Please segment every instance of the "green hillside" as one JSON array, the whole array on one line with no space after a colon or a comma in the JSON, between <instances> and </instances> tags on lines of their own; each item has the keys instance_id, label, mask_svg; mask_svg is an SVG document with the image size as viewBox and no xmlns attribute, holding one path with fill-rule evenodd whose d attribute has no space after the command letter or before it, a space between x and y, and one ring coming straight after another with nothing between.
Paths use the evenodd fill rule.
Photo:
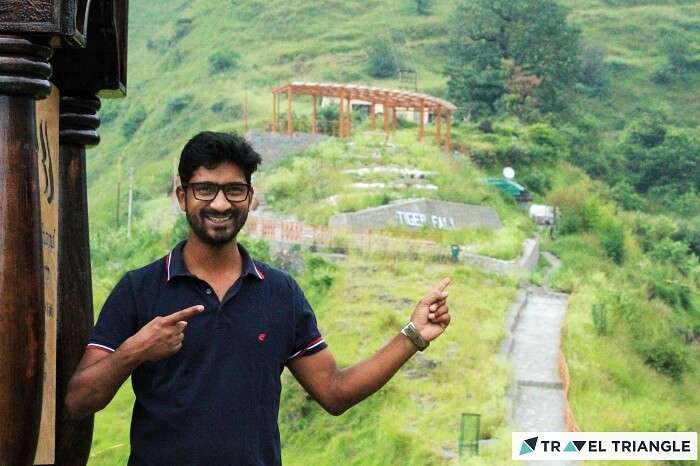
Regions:
<instances>
[{"instance_id":1,"label":"green hillside","mask_svg":"<svg viewBox=\"0 0 700 466\"><path fill-rule=\"evenodd\" d=\"M285 157L255 178L273 210L323 226L332 214L384 204L398 198L423 196L495 207L506 227L495 235L467 230L445 233L393 229L389 235L473 245L476 252L510 260L519 254L521 242L537 230L515 204L481 183L487 176L498 176L503 165L515 165L518 179L530 189L535 201L560 206L562 215L555 239L544 239L543 246L563 259L563 268L552 277L552 286L572 294L563 345L572 378L570 397L576 419L583 431L699 430L700 338L700 267L696 256L700 242L700 195L691 189L686 192L635 191L623 165L637 153L658 153L637 142L662 131L667 141L658 146L674 155L700 147L700 72L669 72L675 44L685 41L685 61L700 64L700 4L693 0L561 0L566 5L604 85L596 90L577 84L567 110L532 123L501 115L488 121L457 122L453 130L456 154L447 154L430 140L417 144L415 128L405 122L386 147L383 134L370 132L359 114L351 141L331 139L303 153ZM414 0L387 1L131 0L128 98L103 102L101 144L87 153L95 309L99 310L111 288L124 272L162 256L183 234L185 227L168 200L174 163L184 143L199 130L243 131L246 108L250 127L262 132L269 128L273 87L292 80L361 83L390 88L406 87L397 78L372 79L367 68L368 50L379 41L389 45L387 54L401 66L416 70L418 91L448 99L447 79L444 75L454 1L431 0L429 15L417 14ZM280 419L285 464L506 464L510 457L510 435L505 422L504 394L510 368L496 353L504 332L504 315L516 291L517 279L478 272L469 267L396 258L350 254L347 261L334 264L306 255L307 268L295 271L315 309L327 338L340 363L349 364L379 348L401 324L424 289L445 274L457 279L452 291L455 324L423 359L413 361L379 394L338 419L325 415L287 376ZM125 464L128 453L128 428L133 394L126 384L109 407L97 415L91 465ZM348 188L348 169L364 166L369 155L374 165L410 166L431 172L438 192L384 189L362 192ZM460 412L482 413L482 439L494 439L478 459L455 460ZM131 239L126 237L126 189L129 169L134 168L134 221ZM274 261L265 242L245 239L258 258ZM298 97L294 106L296 114L310 114L310 99ZM357 313L356 326L348 330L346 311ZM539 284L543 280L540 269L530 279Z\"/></svg>"}]
</instances>

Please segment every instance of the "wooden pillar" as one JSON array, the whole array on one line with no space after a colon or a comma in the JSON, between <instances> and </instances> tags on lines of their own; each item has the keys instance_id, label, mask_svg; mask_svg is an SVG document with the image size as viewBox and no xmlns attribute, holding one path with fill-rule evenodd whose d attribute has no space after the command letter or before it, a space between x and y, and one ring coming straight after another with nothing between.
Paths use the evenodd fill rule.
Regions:
<instances>
[{"instance_id":1,"label":"wooden pillar","mask_svg":"<svg viewBox=\"0 0 700 466\"><path fill-rule=\"evenodd\" d=\"M441 125L442 111L442 107L438 106L436 111L435 118L436 133L435 134L435 140L438 145L441 143Z\"/></svg>"},{"instance_id":2,"label":"wooden pillar","mask_svg":"<svg viewBox=\"0 0 700 466\"><path fill-rule=\"evenodd\" d=\"M345 135L345 101L343 97L340 97L340 101L339 124L339 137L344 139Z\"/></svg>"},{"instance_id":3,"label":"wooden pillar","mask_svg":"<svg viewBox=\"0 0 700 466\"><path fill-rule=\"evenodd\" d=\"M352 135L352 106L351 99L349 96L347 99L347 108L348 110L346 114L347 119L346 128L346 137L351 137Z\"/></svg>"},{"instance_id":4,"label":"wooden pillar","mask_svg":"<svg viewBox=\"0 0 700 466\"><path fill-rule=\"evenodd\" d=\"M87 193L86 160L85 148L100 143L97 131L100 122L97 112L100 107L100 100L95 97L79 97L63 96L60 101L60 163L59 190L60 198L58 274L60 278L58 286L58 307L60 314L57 337L57 400L64 400L67 392L67 385L81 358L89 339L93 324L93 314ZM94 419L92 415L79 420L70 419L65 411L63 403L56 403L56 465L83 465L87 463L91 445Z\"/></svg>"},{"instance_id":5,"label":"wooden pillar","mask_svg":"<svg viewBox=\"0 0 700 466\"><path fill-rule=\"evenodd\" d=\"M287 107L287 135L292 137L293 133L293 128L292 105L292 91L291 86L288 88L287 95L288 104Z\"/></svg>"},{"instance_id":6,"label":"wooden pillar","mask_svg":"<svg viewBox=\"0 0 700 466\"><path fill-rule=\"evenodd\" d=\"M277 110L278 104L277 106L278 99L277 94L273 93L272 95L273 99L272 116L272 132L277 132L278 130L277 114Z\"/></svg>"},{"instance_id":7,"label":"wooden pillar","mask_svg":"<svg viewBox=\"0 0 700 466\"><path fill-rule=\"evenodd\" d=\"M0 420L0 462L9 465L32 465L34 460L40 424L44 359L44 284L37 156L38 151L36 127L35 100L45 98L50 92L51 67L48 62L52 50L17 36L0 36Z\"/></svg>"},{"instance_id":8,"label":"wooden pillar","mask_svg":"<svg viewBox=\"0 0 700 466\"><path fill-rule=\"evenodd\" d=\"M446 137L445 146L446 150L450 151L451 149L451 119L452 115L451 111L447 111L446 122Z\"/></svg>"},{"instance_id":9,"label":"wooden pillar","mask_svg":"<svg viewBox=\"0 0 700 466\"><path fill-rule=\"evenodd\" d=\"M389 125L389 113L390 109L388 105L388 101L384 101L383 106L383 125L386 137L388 138L390 130Z\"/></svg>"},{"instance_id":10,"label":"wooden pillar","mask_svg":"<svg viewBox=\"0 0 700 466\"><path fill-rule=\"evenodd\" d=\"M372 130L376 130L376 105L374 101L372 101L370 108L370 129Z\"/></svg>"},{"instance_id":11,"label":"wooden pillar","mask_svg":"<svg viewBox=\"0 0 700 466\"><path fill-rule=\"evenodd\" d=\"M420 116L419 131L418 140L421 141L423 140L425 133L425 121L424 123L425 115L425 105L423 100L421 100L420 103Z\"/></svg>"},{"instance_id":12,"label":"wooden pillar","mask_svg":"<svg viewBox=\"0 0 700 466\"><path fill-rule=\"evenodd\" d=\"M312 127L311 129L313 134L315 134L318 132L317 119L317 96L313 94L312 99Z\"/></svg>"}]
</instances>

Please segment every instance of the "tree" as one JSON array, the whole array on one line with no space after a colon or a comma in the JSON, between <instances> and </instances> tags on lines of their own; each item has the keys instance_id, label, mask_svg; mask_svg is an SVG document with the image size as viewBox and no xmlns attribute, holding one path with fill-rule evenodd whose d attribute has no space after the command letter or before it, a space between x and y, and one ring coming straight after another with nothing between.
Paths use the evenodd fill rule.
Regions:
<instances>
[{"instance_id":1,"label":"tree","mask_svg":"<svg viewBox=\"0 0 700 466\"><path fill-rule=\"evenodd\" d=\"M397 60L388 42L384 40L378 39L369 45L368 56L368 73L375 78L387 78L395 76L397 74L399 67Z\"/></svg>"},{"instance_id":2,"label":"tree","mask_svg":"<svg viewBox=\"0 0 700 466\"><path fill-rule=\"evenodd\" d=\"M450 59L446 71L450 96L459 106L471 108L478 114L493 113L498 109L498 100L510 94L514 86L512 80L513 70L517 70L519 75L534 78L538 81L531 100L542 112L555 111L564 107L564 95L574 84L579 74L579 53L580 31L566 21L567 11L554 0L462 0L455 10L450 36Z\"/></svg>"}]
</instances>

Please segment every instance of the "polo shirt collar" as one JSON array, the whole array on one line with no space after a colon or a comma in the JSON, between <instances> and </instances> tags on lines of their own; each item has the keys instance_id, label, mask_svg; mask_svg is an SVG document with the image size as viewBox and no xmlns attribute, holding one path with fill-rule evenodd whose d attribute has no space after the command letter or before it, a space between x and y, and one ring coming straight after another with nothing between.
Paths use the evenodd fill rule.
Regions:
<instances>
[{"instance_id":1,"label":"polo shirt collar","mask_svg":"<svg viewBox=\"0 0 700 466\"><path fill-rule=\"evenodd\" d=\"M174 247L165 258L166 278L166 282L177 276L183 276L194 277L187 268L183 256L183 249L186 243L186 239ZM243 277L250 275L260 280L264 280L264 274L258 268L250 255L242 245L237 243L238 248L243 260Z\"/></svg>"}]
</instances>

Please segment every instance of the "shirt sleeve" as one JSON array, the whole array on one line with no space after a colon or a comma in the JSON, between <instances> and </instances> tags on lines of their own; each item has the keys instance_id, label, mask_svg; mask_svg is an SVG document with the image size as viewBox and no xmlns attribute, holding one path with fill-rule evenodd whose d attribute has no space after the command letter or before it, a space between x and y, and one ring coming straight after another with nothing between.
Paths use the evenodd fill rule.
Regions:
<instances>
[{"instance_id":1,"label":"shirt sleeve","mask_svg":"<svg viewBox=\"0 0 700 466\"><path fill-rule=\"evenodd\" d=\"M103 306L87 346L113 352L129 337L136 333L137 321L136 305L132 285L127 273L113 289Z\"/></svg>"},{"instance_id":2,"label":"shirt sleeve","mask_svg":"<svg viewBox=\"0 0 700 466\"><path fill-rule=\"evenodd\" d=\"M328 347L318 328L316 318L312 309L302 290L295 280L290 277L293 295L294 309L293 350L291 355L289 356L288 361L298 357L307 356L316 353Z\"/></svg>"}]
</instances>

